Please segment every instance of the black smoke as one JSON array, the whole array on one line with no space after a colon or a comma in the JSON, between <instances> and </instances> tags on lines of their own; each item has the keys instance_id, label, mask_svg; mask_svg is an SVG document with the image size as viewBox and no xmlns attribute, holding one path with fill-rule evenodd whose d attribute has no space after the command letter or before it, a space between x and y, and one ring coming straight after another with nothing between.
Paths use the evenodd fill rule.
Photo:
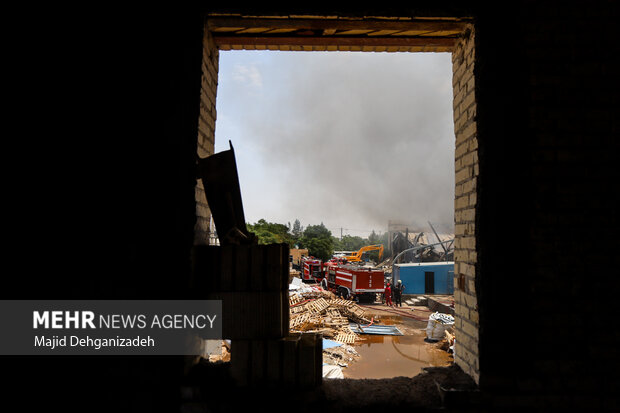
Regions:
<instances>
[{"instance_id":1,"label":"black smoke","mask_svg":"<svg viewBox=\"0 0 620 413\"><path fill-rule=\"evenodd\" d=\"M388 220L400 219L425 225L427 221L452 233L454 202L454 140L452 106L452 71L450 53L271 52L244 51L220 53L220 79L218 87L218 121L216 131L216 150L225 149L229 138L235 146L246 214L249 222L262 218L275 222L291 222L298 218L306 225L324 222L326 226L386 231Z\"/></svg>"}]
</instances>

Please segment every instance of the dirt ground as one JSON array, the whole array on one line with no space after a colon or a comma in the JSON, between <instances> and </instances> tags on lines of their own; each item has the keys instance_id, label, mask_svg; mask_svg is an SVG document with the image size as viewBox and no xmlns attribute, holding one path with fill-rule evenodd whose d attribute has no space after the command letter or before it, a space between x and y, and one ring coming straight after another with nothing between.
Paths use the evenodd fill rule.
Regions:
<instances>
[{"instance_id":1,"label":"dirt ground","mask_svg":"<svg viewBox=\"0 0 620 413\"><path fill-rule=\"evenodd\" d=\"M444 367L429 367L413 377L397 377L386 379L324 379L318 387L308 388L276 388L267 386L236 387L228 374L229 363L218 362L203 364L194 378L201 386L193 400L185 402L183 412L228 412L245 411L274 413L278 411L303 413L304 412L338 412L383 411L387 408L399 408L419 412L445 410L439 384L458 381L470 385L466 380L471 380L455 365Z\"/></svg>"},{"instance_id":2,"label":"dirt ground","mask_svg":"<svg viewBox=\"0 0 620 413\"><path fill-rule=\"evenodd\" d=\"M324 379L319 391L324 403L321 408L325 410L344 411L357 411L362 408L367 410L377 406L383 410L387 407L413 409L417 411L434 411L443 407L442 396L438 386L457 381L465 382L464 373L455 365L447 340L436 342L426 342L426 329L431 310L424 306L409 306L404 303L402 307L389 307L379 302L360 304L366 312L367 316L379 325L395 325L402 332L403 336L380 336L360 335L361 340L350 346L355 351L356 356L346 349L345 357L351 357L346 362L347 366L342 369L345 379ZM407 360L412 354L416 354L417 360ZM395 347L401 350L399 355L394 352Z\"/></svg>"},{"instance_id":3,"label":"dirt ground","mask_svg":"<svg viewBox=\"0 0 620 413\"><path fill-rule=\"evenodd\" d=\"M380 379L398 377L413 377L420 373L424 368L429 367L449 366L453 364L453 358L446 339L439 342L426 342L426 329L430 310L425 307L413 307L405 305L401 307L393 308L377 302L372 304L361 304L368 318L373 320L373 324L380 325L394 325L404 334L400 336L360 334L355 344L324 350L324 363L339 365L345 378L362 379Z\"/></svg>"},{"instance_id":4,"label":"dirt ground","mask_svg":"<svg viewBox=\"0 0 620 413\"><path fill-rule=\"evenodd\" d=\"M392 308L378 302L371 304L361 304L374 324L381 325L394 325L402 332L404 336L392 336L358 335L358 340L352 345L344 344L337 347L328 348L323 351L323 363L341 367L345 378L365 379L382 378L389 378L401 376L413 377L421 372L424 367L449 366L453 363L452 354L448 351L449 345L446 339L436 343L425 342L426 335L425 331L430 311L427 307L412 307L404 304L400 307ZM230 361L230 352L223 342L221 355L210 355L209 362Z\"/></svg>"},{"instance_id":5,"label":"dirt ground","mask_svg":"<svg viewBox=\"0 0 620 413\"><path fill-rule=\"evenodd\" d=\"M201 401L201 406L208 407L208 411L234 411L246 407L242 404L251 400L251 411L277 411L278 406L283 407L283 411L310 412L355 412L372 409L405 408L409 411L436 411L444 406L439 385L445 386L456 381L464 383L467 378L453 362L452 356L438 343L425 342L425 331L431 311L426 307L406 307L392 308L380 303L367 304L361 303L373 323L396 325L404 336L363 337L356 343L324 350L324 363L342 365L344 378L324 378L320 387L309 389L289 389L285 392L278 391L279 405L271 403L263 404L265 392L273 392L272 388L252 387L243 389L244 398L233 396L239 391L231 381L226 370L229 366L230 355L224 345L222 356L207 365L208 383L216 383L217 390L210 386L204 392L219 397ZM378 373L377 363L385 367L382 375L373 378L367 372ZM394 348L400 351L397 359L391 360ZM402 374L401 368L410 362L412 367ZM390 366L397 366L396 370L390 370ZM407 356L416 359L407 361ZM411 357L413 350L419 351Z\"/></svg>"}]
</instances>

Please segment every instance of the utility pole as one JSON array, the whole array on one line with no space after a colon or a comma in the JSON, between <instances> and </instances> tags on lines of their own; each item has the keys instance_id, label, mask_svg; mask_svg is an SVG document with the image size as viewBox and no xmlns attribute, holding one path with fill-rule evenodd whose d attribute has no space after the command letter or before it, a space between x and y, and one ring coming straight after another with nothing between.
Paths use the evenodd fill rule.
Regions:
<instances>
[{"instance_id":1,"label":"utility pole","mask_svg":"<svg viewBox=\"0 0 620 413\"><path fill-rule=\"evenodd\" d=\"M340 230L341 229L340 233L341 231L340 241L342 241L343 233L343 228L341 226Z\"/></svg>"}]
</instances>

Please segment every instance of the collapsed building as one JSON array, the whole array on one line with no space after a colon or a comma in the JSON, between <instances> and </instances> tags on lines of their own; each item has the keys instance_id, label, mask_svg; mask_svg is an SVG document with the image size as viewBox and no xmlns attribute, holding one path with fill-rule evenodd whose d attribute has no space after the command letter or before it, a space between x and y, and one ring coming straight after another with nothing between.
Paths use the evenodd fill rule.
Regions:
<instances>
[{"instance_id":1,"label":"collapsed building","mask_svg":"<svg viewBox=\"0 0 620 413\"><path fill-rule=\"evenodd\" d=\"M454 234L444 234L430 233L422 231L416 231L410 232L407 230L404 234L400 232L394 232L391 243L392 253L391 260L400 255L398 262L425 262L448 261L453 261L454 253L454 249L452 240L454 240ZM405 251L421 246L429 246L428 248L420 249L416 251ZM444 245L439 243L445 242Z\"/></svg>"}]
</instances>

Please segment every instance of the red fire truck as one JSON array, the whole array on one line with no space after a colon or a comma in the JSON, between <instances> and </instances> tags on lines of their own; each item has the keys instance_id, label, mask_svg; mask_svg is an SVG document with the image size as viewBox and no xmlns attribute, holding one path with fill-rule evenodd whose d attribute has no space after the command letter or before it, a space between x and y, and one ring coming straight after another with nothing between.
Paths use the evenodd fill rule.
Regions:
<instances>
[{"instance_id":1,"label":"red fire truck","mask_svg":"<svg viewBox=\"0 0 620 413\"><path fill-rule=\"evenodd\" d=\"M302 280L307 281L314 281L319 282L323 277L323 268L322 261L313 257L302 257L301 262L301 275Z\"/></svg>"},{"instance_id":2,"label":"red fire truck","mask_svg":"<svg viewBox=\"0 0 620 413\"><path fill-rule=\"evenodd\" d=\"M322 287L327 290L331 291L345 298L356 298L360 300L370 301L374 301L377 293L384 293L384 271L382 270L365 267L328 262L325 266L325 276L321 282Z\"/></svg>"}]
</instances>

